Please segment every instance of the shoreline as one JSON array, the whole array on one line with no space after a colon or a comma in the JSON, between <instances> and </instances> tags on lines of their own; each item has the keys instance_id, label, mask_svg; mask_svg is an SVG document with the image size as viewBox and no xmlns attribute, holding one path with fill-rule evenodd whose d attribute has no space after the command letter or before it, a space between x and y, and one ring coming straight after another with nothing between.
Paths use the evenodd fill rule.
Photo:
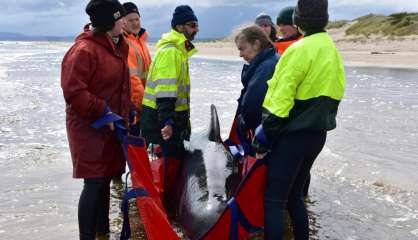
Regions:
<instances>
[{"instance_id":1,"label":"shoreline","mask_svg":"<svg viewBox=\"0 0 418 240\"><path fill-rule=\"evenodd\" d=\"M409 50L405 49L395 49L402 43L394 42L378 46L372 43L341 43L337 42L336 44L344 61L344 65L350 67L368 67L391 68L407 69L418 70L418 50L413 49ZM195 43L199 51L196 55L196 57L207 58L221 60L230 60L243 61L239 56L239 54L234 44L230 42L223 43L223 42L217 43ZM418 41L416 41L416 46L418 46Z\"/></svg>"},{"instance_id":2,"label":"shoreline","mask_svg":"<svg viewBox=\"0 0 418 240\"><path fill-rule=\"evenodd\" d=\"M404 40L370 39L367 41L355 41L347 40L329 31L334 40L342 56L345 66L350 67L367 67L388 68L405 69L418 70L418 38L412 38ZM216 42L196 42L195 45L199 52L193 57L216 60L227 61L240 61L244 63L233 41L218 41ZM34 41L47 45L56 46L60 48L68 48L73 44L68 42L58 42ZM149 48L152 54L155 52L155 43L150 43ZM7 42L19 42L17 41L0 41L0 43Z\"/></svg>"},{"instance_id":3,"label":"shoreline","mask_svg":"<svg viewBox=\"0 0 418 240\"><path fill-rule=\"evenodd\" d=\"M418 70L418 40L413 39L406 41L388 41L360 42L336 41L336 45L340 52L344 61L344 65L348 67L367 67L390 68L405 69ZM195 45L199 52L194 57L209 59L228 61L243 61L240 57L235 45L233 42L223 41L217 42L196 42ZM155 44L150 44L150 49L152 53L155 52Z\"/></svg>"}]
</instances>

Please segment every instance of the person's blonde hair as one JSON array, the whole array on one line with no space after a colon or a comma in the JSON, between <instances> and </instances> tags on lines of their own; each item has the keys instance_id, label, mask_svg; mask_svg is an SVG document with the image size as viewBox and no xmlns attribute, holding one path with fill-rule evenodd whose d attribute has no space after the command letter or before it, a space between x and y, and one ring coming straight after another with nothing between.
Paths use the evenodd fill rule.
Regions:
<instances>
[{"instance_id":1,"label":"person's blonde hair","mask_svg":"<svg viewBox=\"0 0 418 240\"><path fill-rule=\"evenodd\" d=\"M274 47L273 43L263 30L258 26L257 25L253 25L243 29L236 35L235 39L235 43L238 43L238 41L242 40L247 42L252 45L255 45L256 41L258 40L260 44L260 51L265 49Z\"/></svg>"}]
</instances>

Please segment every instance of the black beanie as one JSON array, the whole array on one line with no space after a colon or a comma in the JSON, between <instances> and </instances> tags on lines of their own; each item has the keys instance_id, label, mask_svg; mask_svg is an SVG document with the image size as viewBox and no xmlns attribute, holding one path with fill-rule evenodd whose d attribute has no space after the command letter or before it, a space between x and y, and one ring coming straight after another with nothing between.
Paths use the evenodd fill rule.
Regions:
<instances>
[{"instance_id":1,"label":"black beanie","mask_svg":"<svg viewBox=\"0 0 418 240\"><path fill-rule=\"evenodd\" d=\"M198 21L191 7L187 5L181 5L176 7L174 13L173 12L173 17L171 22L171 26L174 28L177 25L181 25L191 21Z\"/></svg>"},{"instance_id":2,"label":"black beanie","mask_svg":"<svg viewBox=\"0 0 418 240\"><path fill-rule=\"evenodd\" d=\"M126 12L126 16L127 15L131 13L138 13L136 14L140 15L138 8L133 2L127 2L122 4L124 5L123 6Z\"/></svg>"},{"instance_id":3,"label":"black beanie","mask_svg":"<svg viewBox=\"0 0 418 240\"><path fill-rule=\"evenodd\" d=\"M117 0L90 0L86 7L86 12L89 16L92 24L98 31L103 32L110 31L114 26L115 22L126 15L123 7L121 3Z\"/></svg>"},{"instance_id":4,"label":"black beanie","mask_svg":"<svg viewBox=\"0 0 418 240\"><path fill-rule=\"evenodd\" d=\"M255 22L254 23L259 26L266 25L270 25L271 27L270 39L274 42L277 41L277 32L276 27L273 22L270 16L265 13L260 13L256 18Z\"/></svg>"},{"instance_id":5,"label":"black beanie","mask_svg":"<svg viewBox=\"0 0 418 240\"><path fill-rule=\"evenodd\" d=\"M270 25L272 28L275 27L273 22L270 16L265 13L260 13L256 18L254 23L259 26L264 25L262 24Z\"/></svg>"},{"instance_id":6,"label":"black beanie","mask_svg":"<svg viewBox=\"0 0 418 240\"><path fill-rule=\"evenodd\" d=\"M293 17L294 24L299 27L306 32L310 32L324 30L328 22L329 17L328 12L328 0L298 0Z\"/></svg>"},{"instance_id":7,"label":"black beanie","mask_svg":"<svg viewBox=\"0 0 418 240\"><path fill-rule=\"evenodd\" d=\"M285 7L280 11L276 20L276 24L279 25L279 24L288 25L293 25L293 15L295 8L296 7Z\"/></svg>"}]
</instances>

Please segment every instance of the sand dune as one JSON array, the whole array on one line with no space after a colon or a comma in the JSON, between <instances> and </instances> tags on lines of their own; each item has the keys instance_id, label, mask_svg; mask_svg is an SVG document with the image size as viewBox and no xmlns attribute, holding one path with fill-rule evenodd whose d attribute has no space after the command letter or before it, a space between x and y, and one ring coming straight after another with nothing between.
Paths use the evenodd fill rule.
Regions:
<instances>
[{"instance_id":1,"label":"sand dune","mask_svg":"<svg viewBox=\"0 0 418 240\"><path fill-rule=\"evenodd\" d=\"M328 31L335 41L337 46L340 51L347 66L365 66L386 67L405 68L418 69L418 36L407 37L394 39L386 38L379 36L372 36L368 38L358 36L348 37L345 34L345 28L338 29L332 29ZM233 42L226 40L227 41L207 42L203 43L199 42L195 44L199 51L197 56L219 59L240 59L239 54ZM152 51L155 50L153 44L151 47Z\"/></svg>"},{"instance_id":2,"label":"sand dune","mask_svg":"<svg viewBox=\"0 0 418 240\"><path fill-rule=\"evenodd\" d=\"M336 39L336 44L342 55L346 65L349 66L365 66L388 67L405 68L418 69L418 39L410 38L409 39L399 40L381 40L377 39L364 42L358 41L357 42L344 40L340 39ZM239 59L239 54L233 42L214 42L212 43L197 43L196 46L199 50L198 56L226 59Z\"/></svg>"}]
</instances>

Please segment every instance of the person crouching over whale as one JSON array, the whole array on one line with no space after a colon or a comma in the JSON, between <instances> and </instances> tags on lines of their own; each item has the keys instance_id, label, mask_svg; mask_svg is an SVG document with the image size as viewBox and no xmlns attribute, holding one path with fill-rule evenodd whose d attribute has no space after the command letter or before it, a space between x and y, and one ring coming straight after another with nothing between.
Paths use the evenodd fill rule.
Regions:
<instances>
[{"instance_id":1,"label":"person crouching over whale","mask_svg":"<svg viewBox=\"0 0 418 240\"><path fill-rule=\"evenodd\" d=\"M166 205L174 206L174 199L168 197L172 192L179 170L180 162L184 157L184 140L189 140L191 132L190 117L190 87L189 58L198 51L191 42L199 30L198 24L198 20L190 6L185 5L181 5L175 8L171 24L171 31L163 35L156 45L157 51L153 59L146 84L141 119L141 133L147 142L161 146L164 159L164 166L160 173L160 192Z\"/></svg>"}]
</instances>

